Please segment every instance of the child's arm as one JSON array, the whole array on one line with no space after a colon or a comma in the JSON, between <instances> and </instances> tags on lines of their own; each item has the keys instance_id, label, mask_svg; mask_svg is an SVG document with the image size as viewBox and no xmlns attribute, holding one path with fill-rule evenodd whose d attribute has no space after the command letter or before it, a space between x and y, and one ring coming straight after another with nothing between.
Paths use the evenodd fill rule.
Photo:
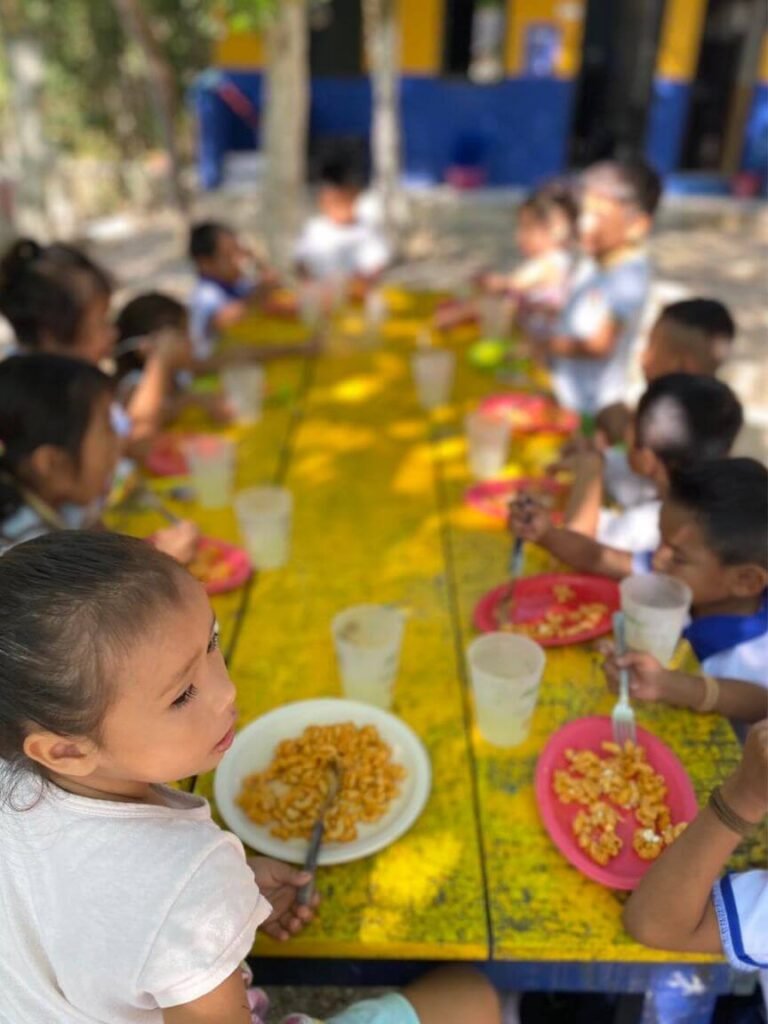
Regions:
<instances>
[{"instance_id":1,"label":"child's arm","mask_svg":"<svg viewBox=\"0 0 768 1024\"><path fill-rule=\"evenodd\" d=\"M653 947L691 952L717 953L722 951L722 943L711 895L713 887L727 860L742 840L742 836L725 825L711 808L707 806L650 868L629 900L624 911L624 923L631 936L642 943ZM759 824L768 812L768 719L750 729L740 765L720 788L721 796L730 809L747 822Z\"/></svg>"},{"instance_id":2,"label":"child's arm","mask_svg":"<svg viewBox=\"0 0 768 1024\"><path fill-rule=\"evenodd\" d=\"M536 502L522 498L510 505L510 529L516 536L539 545L555 557L581 572L590 573L621 579L632 573L633 559L631 552L611 548L572 530L552 527L550 513Z\"/></svg>"},{"instance_id":3,"label":"child's arm","mask_svg":"<svg viewBox=\"0 0 768 1024\"><path fill-rule=\"evenodd\" d=\"M565 523L568 528L593 539L597 531L600 512L603 502L603 475L604 465L602 455L595 450L584 450L573 459L571 468L574 474L574 479L565 512Z\"/></svg>"},{"instance_id":4,"label":"child's arm","mask_svg":"<svg viewBox=\"0 0 768 1024\"><path fill-rule=\"evenodd\" d=\"M631 652L622 658L616 658L612 652L606 657L605 669L609 690L617 692L619 667L626 667L630 673L630 694L633 699L643 702L659 702L672 706L698 711L707 697L708 689L703 677L664 668L651 654ZM716 699L710 710L726 717L746 722L757 722L768 716L768 689L756 683L733 679L722 679L717 681L719 687Z\"/></svg>"},{"instance_id":5,"label":"child's arm","mask_svg":"<svg viewBox=\"0 0 768 1024\"><path fill-rule=\"evenodd\" d=\"M253 1024L247 997L244 976L239 967L217 988L192 1002L163 1010L163 1024L223 1024Z\"/></svg>"},{"instance_id":6,"label":"child's arm","mask_svg":"<svg viewBox=\"0 0 768 1024\"><path fill-rule=\"evenodd\" d=\"M622 322L609 316L595 330L593 334L587 337L578 338L561 335L552 337L547 343L548 354L555 357L581 359L587 360L604 359L611 355L615 348L622 329Z\"/></svg>"}]
</instances>

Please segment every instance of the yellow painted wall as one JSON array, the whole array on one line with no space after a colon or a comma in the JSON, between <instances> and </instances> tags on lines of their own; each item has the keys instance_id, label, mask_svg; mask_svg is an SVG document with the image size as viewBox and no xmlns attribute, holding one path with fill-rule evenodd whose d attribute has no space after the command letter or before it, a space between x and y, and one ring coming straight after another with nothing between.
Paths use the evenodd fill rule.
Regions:
<instances>
[{"instance_id":1,"label":"yellow painted wall","mask_svg":"<svg viewBox=\"0 0 768 1024\"><path fill-rule=\"evenodd\" d=\"M562 40L555 74L560 78L571 78L578 74L581 63L581 51L584 21L586 14L586 0L507 0L507 34L505 60L507 73L512 76L523 74L525 70L525 45L527 30L531 23L550 22L562 31Z\"/></svg>"},{"instance_id":2,"label":"yellow painted wall","mask_svg":"<svg viewBox=\"0 0 768 1024\"><path fill-rule=\"evenodd\" d=\"M768 31L764 36L757 79L759 83L764 83L768 84Z\"/></svg>"},{"instance_id":3,"label":"yellow painted wall","mask_svg":"<svg viewBox=\"0 0 768 1024\"><path fill-rule=\"evenodd\" d=\"M214 47L213 62L215 66L233 68L257 69L264 66L264 47L262 35L258 33L230 33L217 41Z\"/></svg>"},{"instance_id":4,"label":"yellow painted wall","mask_svg":"<svg viewBox=\"0 0 768 1024\"><path fill-rule=\"evenodd\" d=\"M435 75L439 73L442 62L442 52L444 16L444 0L398 0L398 11L400 20L402 72L409 74Z\"/></svg>"},{"instance_id":5,"label":"yellow painted wall","mask_svg":"<svg viewBox=\"0 0 768 1024\"><path fill-rule=\"evenodd\" d=\"M657 77L678 82L687 82L692 80L696 71L707 4L707 0L666 0L666 4L657 59L656 72Z\"/></svg>"}]
</instances>

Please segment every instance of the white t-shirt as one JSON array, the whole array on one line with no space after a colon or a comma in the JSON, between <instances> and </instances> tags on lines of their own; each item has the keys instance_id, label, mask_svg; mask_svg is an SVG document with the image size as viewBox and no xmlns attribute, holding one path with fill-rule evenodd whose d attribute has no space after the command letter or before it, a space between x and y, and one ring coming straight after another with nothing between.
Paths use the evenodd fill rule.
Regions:
<instances>
[{"instance_id":1,"label":"white t-shirt","mask_svg":"<svg viewBox=\"0 0 768 1024\"><path fill-rule=\"evenodd\" d=\"M312 277L323 280L335 277L372 276L383 270L391 258L390 249L385 239L374 226L358 221L340 226L326 217L318 215L308 221L295 245L294 257L297 262L303 265Z\"/></svg>"},{"instance_id":2,"label":"white t-shirt","mask_svg":"<svg viewBox=\"0 0 768 1024\"><path fill-rule=\"evenodd\" d=\"M581 358L554 358L552 365L553 386L560 404L581 413L595 414L604 407L625 399L630 358L637 339L643 310L650 288L650 266L646 253L639 252L619 263L607 267L593 266L591 272L583 273L576 279L562 314L557 333L579 341L589 339L610 319L621 323L613 353L605 359Z\"/></svg>"},{"instance_id":3,"label":"white t-shirt","mask_svg":"<svg viewBox=\"0 0 768 1024\"><path fill-rule=\"evenodd\" d=\"M604 509L600 510L596 537L598 541L611 547L629 551L635 553L657 548L660 543L659 519L661 506L661 501L656 499L622 510Z\"/></svg>"},{"instance_id":4,"label":"white t-shirt","mask_svg":"<svg viewBox=\"0 0 768 1024\"><path fill-rule=\"evenodd\" d=\"M760 970L764 997L768 1008L768 870L755 870L750 872L726 875L717 882L713 890L713 899L724 952L730 964L738 970L747 971Z\"/></svg>"},{"instance_id":5,"label":"white t-shirt","mask_svg":"<svg viewBox=\"0 0 768 1024\"><path fill-rule=\"evenodd\" d=\"M12 797L14 808L0 804L0 917L0 1024L162 1024L162 1008L190 1002L213 990L227 978L250 951L257 927L268 917L271 907L259 891L238 839L213 823L206 800L159 786L167 806L100 801L72 795L49 785L35 804L39 784L26 775Z\"/></svg>"},{"instance_id":6,"label":"white t-shirt","mask_svg":"<svg viewBox=\"0 0 768 1024\"><path fill-rule=\"evenodd\" d=\"M218 335L213 323L215 315L230 303L244 299L253 292L257 285L256 280L244 279L232 285L227 285L209 278L198 277L189 301L189 327L193 353L197 359L209 359L215 351Z\"/></svg>"}]
</instances>

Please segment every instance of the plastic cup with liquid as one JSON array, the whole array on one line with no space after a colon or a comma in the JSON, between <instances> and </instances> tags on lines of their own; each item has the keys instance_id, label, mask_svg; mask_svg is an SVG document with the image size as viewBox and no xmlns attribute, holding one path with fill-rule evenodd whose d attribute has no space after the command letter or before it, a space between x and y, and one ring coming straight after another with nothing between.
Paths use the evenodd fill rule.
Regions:
<instances>
[{"instance_id":1,"label":"plastic cup with liquid","mask_svg":"<svg viewBox=\"0 0 768 1024\"><path fill-rule=\"evenodd\" d=\"M254 365L228 367L222 370L220 375L226 396L235 414L237 420L243 423L255 423L261 418L265 388L265 373L262 367Z\"/></svg>"},{"instance_id":2,"label":"plastic cup with liquid","mask_svg":"<svg viewBox=\"0 0 768 1024\"><path fill-rule=\"evenodd\" d=\"M689 616L692 594L688 585L673 577L658 572L627 577L620 584L620 597L625 619L626 644L631 650L651 653L662 665L667 665L674 654Z\"/></svg>"},{"instance_id":3,"label":"plastic cup with liquid","mask_svg":"<svg viewBox=\"0 0 768 1024\"><path fill-rule=\"evenodd\" d=\"M276 569L285 565L289 557L293 510L293 498L291 492L284 488L273 486L260 486L247 489L235 495L234 506L244 544L255 568L262 570Z\"/></svg>"},{"instance_id":4,"label":"plastic cup with liquid","mask_svg":"<svg viewBox=\"0 0 768 1024\"><path fill-rule=\"evenodd\" d=\"M412 372L419 402L423 409L431 410L448 402L452 392L455 370L455 353L449 350L431 347L420 347L412 354Z\"/></svg>"},{"instance_id":5,"label":"plastic cup with liquid","mask_svg":"<svg viewBox=\"0 0 768 1024\"><path fill-rule=\"evenodd\" d=\"M231 439L213 435L203 435L185 440L183 450L189 467L192 484L199 504L206 508L218 508L230 504L234 483L236 449L235 444Z\"/></svg>"},{"instance_id":6,"label":"plastic cup with liquid","mask_svg":"<svg viewBox=\"0 0 768 1024\"><path fill-rule=\"evenodd\" d=\"M478 637L467 648L467 657L474 699L476 719L479 730L486 741L498 747L507 748L519 745L528 737L546 660L544 650L530 638L510 633L494 632Z\"/></svg>"},{"instance_id":7,"label":"plastic cup with liquid","mask_svg":"<svg viewBox=\"0 0 768 1024\"><path fill-rule=\"evenodd\" d=\"M387 709L392 705L394 683L398 672L404 627L404 617L401 611L381 605L363 604L346 609L335 616L332 622L332 633L344 696Z\"/></svg>"},{"instance_id":8,"label":"plastic cup with liquid","mask_svg":"<svg viewBox=\"0 0 768 1024\"><path fill-rule=\"evenodd\" d=\"M465 423L469 467L474 478L481 480L492 479L500 474L506 463L509 451L510 427L508 420L500 417L492 417L478 410L466 414Z\"/></svg>"}]
</instances>

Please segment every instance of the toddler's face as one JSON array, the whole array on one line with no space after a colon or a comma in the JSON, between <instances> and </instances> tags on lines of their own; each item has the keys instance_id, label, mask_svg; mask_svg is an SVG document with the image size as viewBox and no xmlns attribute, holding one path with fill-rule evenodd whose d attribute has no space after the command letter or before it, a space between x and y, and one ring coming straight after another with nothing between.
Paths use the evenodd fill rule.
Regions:
<instances>
[{"instance_id":1,"label":"toddler's face","mask_svg":"<svg viewBox=\"0 0 768 1024\"><path fill-rule=\"evenodd\" d=\"M235 690L218 646L216 621L202 586L180 569L181 602L163 609L150 629L137 636L134 648L127 653L116 671L117 694L102 724L96 771L103 780L151 783L168 783L208 771L217 765L234 738L235 713Z\"/></svg>"},{"instance_id":2,"label":"toddler's face","mask_svg":"<svg viewBox=\"0 0 768 1024\"><path fill-rule=\"evenodd\" d=\"M518 213L516 233L516 243L522 255L528 258L534 258L556 249L563 244L565 232L559 230L556 222L549 223L543 222L528 211L524 209Z\"/></svg>"},{"instance_id":3,"label":"toddler's face","mask_svg":"<svg viewBox=\"0 0 768 1024\"><path fill-rule=\"evenodd\" d=\"M631 243L640 241L646 235L649 225L648 218L641 214L631 205L597 189L586 189L583 195L579 220L579 237L583 250L599 259Z\"/></svg>"},{"instance_id":4,"label":"toddler's face","mask_svg":"<svg viewBox=\"0 0 768 1024\"><path fill-rule=\"evenodd\" d=\"M733 596L729 567L723 565L709 544L703 530L689 509L666 500L662 506L660 517L661 543L654 556L653 566L655 570L676 577L691 587L693 608L704 607L729 599Z\"/></svg>"},{"instance_id":5,"label":"toddler's face","mask_svg":"<svg viewBox=\"0 0 768 1024\"><path fill-rule=\"evenodd\" d=\"M42 483L46 496L58 505L68 503L85 506L107 495L111 486L120 451L120 442L113 427L111 414L112 398L111 394L104 394L95 402L91 418L83 438L79 459L75 460L62 450L60 457L53 461L51 467Z\"/></svg>"},{"instance_id":6,"label":"toddler's face","mask_svg":"<svg viewBox=\"0 0 768 1024\"><path fill-rule=\"evenodd\" d=\"M357 193L353 190L324 185L320 190L318 196L318 207L321 213L335 224L342 226L353 223L356 219L356 209Z\"/></svg>"},{"instance_id":7,"label":"toddler's face","mask_svg":"<svg viewBox=\"0 0 768 1024\"><path fill-rule=\"evenodd\" d=\"M209 276L219 281L230 284L234 284L243 276L244 270L245 252L236 235L228 231L219 232L216 244L216 250L213 256L206 260L201 262L201 269Z\"/></svg>"},{"instance_id":8,"label":"toddler's face","mask_svg":"<svg viewBox=\"0 0 768 1024\"><path fill-rule=\"evenodd\" d=\"M73 346L59 350L64 354L97 365L113 356L117 332L109 317L110 307L109 296L96 294L84 311Z\"/></svg>"}]
</instances>

